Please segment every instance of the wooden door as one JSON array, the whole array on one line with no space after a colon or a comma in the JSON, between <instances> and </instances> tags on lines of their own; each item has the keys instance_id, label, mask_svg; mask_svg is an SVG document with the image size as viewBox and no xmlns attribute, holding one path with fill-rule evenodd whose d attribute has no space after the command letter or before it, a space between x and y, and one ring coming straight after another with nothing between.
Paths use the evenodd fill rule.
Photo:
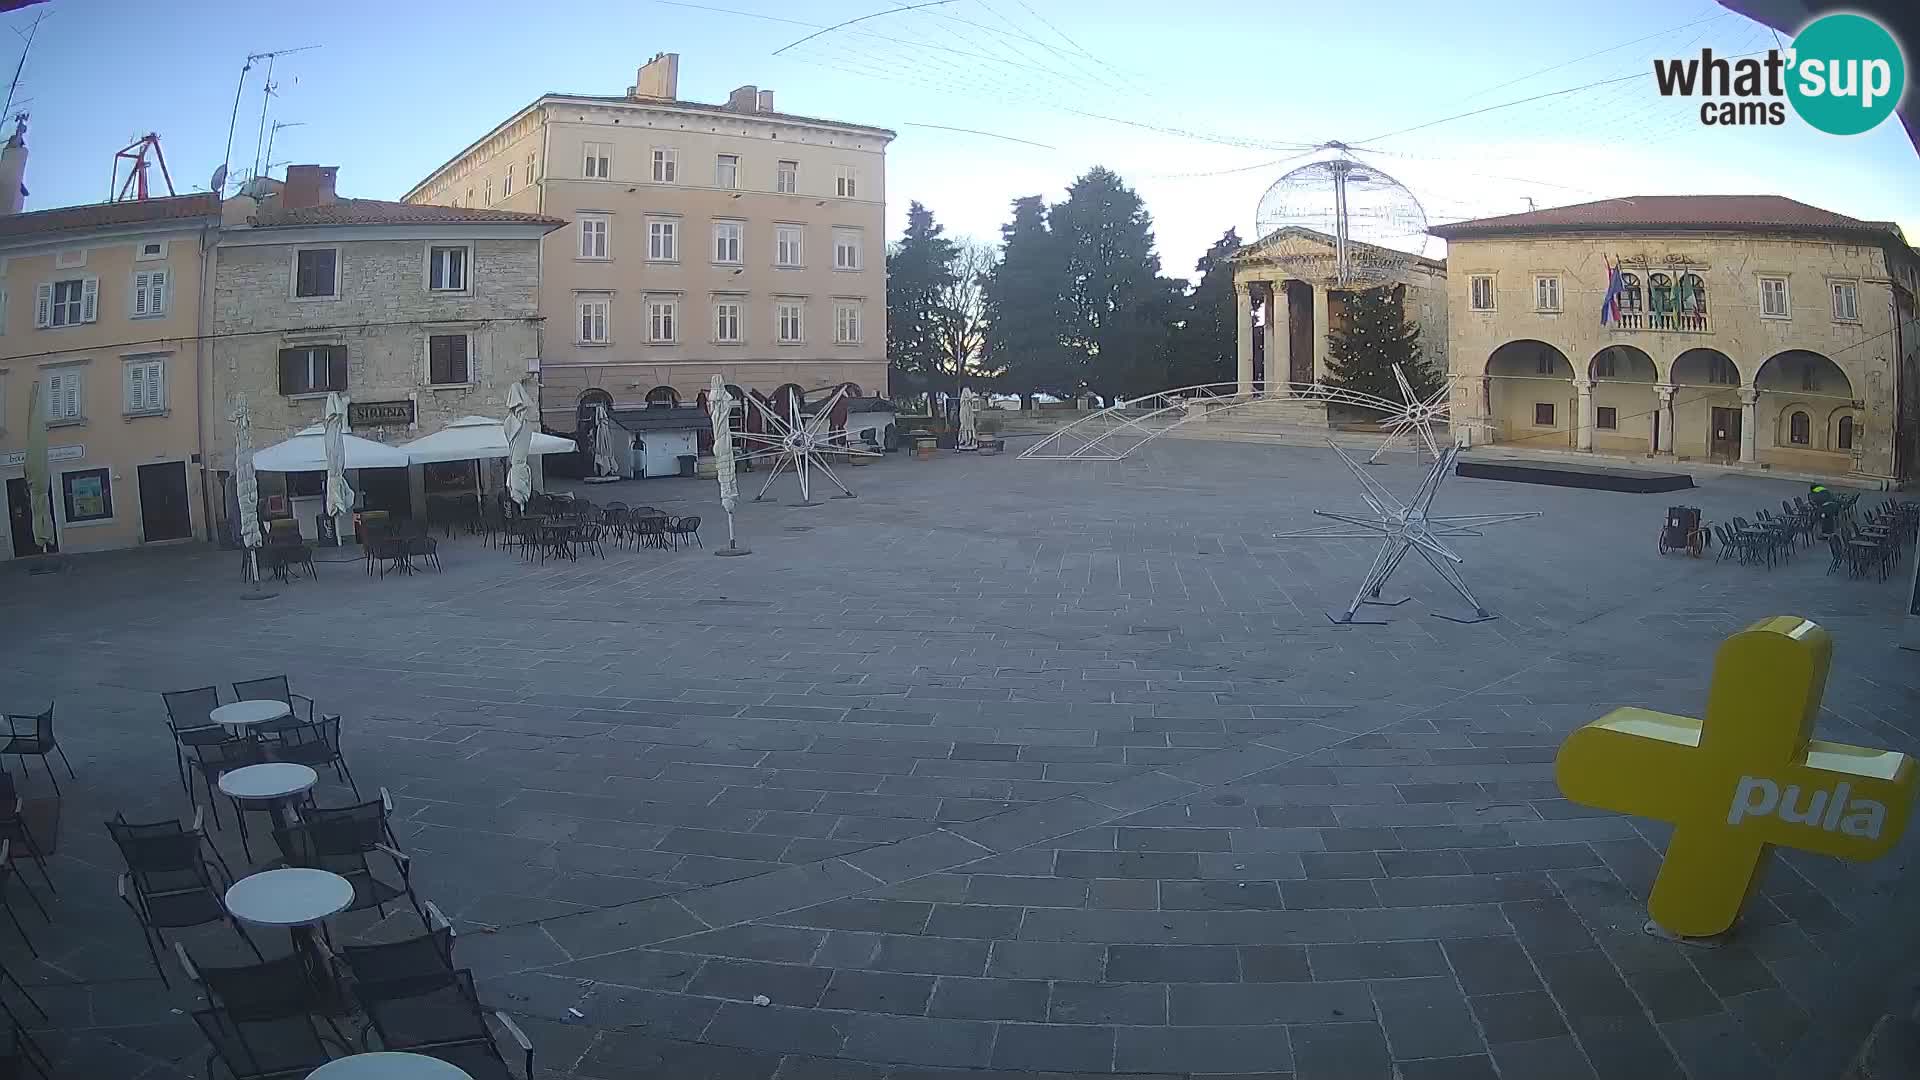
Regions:
<instances>
[{"instance_id":1,"label":"wooden door","mask_svg":"<svg viewBox=\"0 0 1920 1080\"><path fill-rule=\"evenodd\" d=\"M34 541L28 484L24 478L12 478L6 481L7 510L14 557L25 557L42 553ZM53 553L58 550L57 541L46 550Z\"/></svg>"},{"instance_id":2,"label":"wooden door","mask_svg":"<svg viewBox=\"0 0 1920 1080\"><path fill-rule=\"evenodd\" d=\"M180 462L141 464L138 469L138 483L144 543L191 538L192 530L185 464Z\"/></svg>"},{"instance_id":3,"label":"wooden door","mask_svg":"<svg viewBox=\"0 0 1920 1080\"><path fill-rule=\"evenodd\" d=\"M1709 440L1709 457L1724 460L1739 460L1742 438L1742 410L1737 408L1713 407L1711 413Z\"/></svg>"}]
</instances>

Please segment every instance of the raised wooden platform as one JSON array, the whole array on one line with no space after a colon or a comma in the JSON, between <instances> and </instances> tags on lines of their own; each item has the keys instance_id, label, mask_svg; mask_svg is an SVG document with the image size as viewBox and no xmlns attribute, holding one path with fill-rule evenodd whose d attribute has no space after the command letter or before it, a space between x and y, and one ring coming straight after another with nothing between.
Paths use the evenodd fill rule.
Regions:
<instances>
[{"instance_id":1,"label":"raised wooden platform","mask_svg":"<svg viewBox=\"0 0 1920 1080\"><path fill-rule=\"evenodd\" d=\"M1463 459L1456 462L1456 476L1520 483L1634 493L1657 493L1694 488L1692 476L1682 473L1664 473L1549 461L1526 461L1510 459Z\"/></svg>"}]
</instances>

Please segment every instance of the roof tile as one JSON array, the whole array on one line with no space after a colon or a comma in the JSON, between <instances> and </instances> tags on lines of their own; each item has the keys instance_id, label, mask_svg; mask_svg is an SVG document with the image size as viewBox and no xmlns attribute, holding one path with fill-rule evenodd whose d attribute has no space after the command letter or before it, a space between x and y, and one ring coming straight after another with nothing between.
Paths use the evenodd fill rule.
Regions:
<instances>
[{"instance_id":1,"label":"roof tile","mask_svg":"<svg viewBox=\"0 0 1920 1080\"><path fill-rule=\"evenodd\" d=\"M275 206L270 202L249 219L257 227L281 227L339 225L513 224L533 224L560 227L566 223L558 219L531 213L351 198L340 198L328 203L294 209Z\"/></svg>"},{"instance_id":2,"label":"roof tile","mask_svg":"<svg viewBox=\"0 0 1920 1080\"><path fill-rule=\"evenodd\" d=\"M1557 207L1525 213L1469 220L1430 227L1429 232L1444 239L1511 232L1533 232L1576 229L1662 229L1763 228L1799 231L1876 233L1900 236L1894 223L1861 220L1776 195L1687 195L1683 196L1635 196Z\"/></svg>"},{"instance_id":3,"label":"roof tile","mask_svg":"<svg viewBox=\"0 0 1920 1080\"><path fill-rule=\"evenodd\" d=\"M69 232L109 227L217 216L219 206L211 193L62 207L0 217L0 238L22 238L48 233Z\"/></svg>"}]
</instances>

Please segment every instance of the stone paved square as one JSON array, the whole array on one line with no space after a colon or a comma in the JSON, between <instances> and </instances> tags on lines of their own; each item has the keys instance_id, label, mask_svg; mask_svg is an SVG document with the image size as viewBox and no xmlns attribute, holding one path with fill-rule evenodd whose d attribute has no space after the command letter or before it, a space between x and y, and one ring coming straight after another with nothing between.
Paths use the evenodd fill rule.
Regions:
<instances>
[{"instance_id":1,"label":"stone paved square","mask_svg":"<svg viewBox=\"0 0 1920 1080\"><path fill-rule=\"evenodd\" d=\"M201 1076L206 1048L185 1014L200 1002L169 956L163 987L114 888L123 865L101 822L187 818L159 692L281 673L344 722L345 751L363 798L390 791L416 889L458 924L457 960L533 1037L542 1075L581 1079L874 1077L1248 1074L1315 1078L1833 1076L1885 1005L1915 944L1910 842L1871 866L1777 854L1733 941L1713 951L1669 944L1640 932L1666 827L1568 804L1552 782L1552 755L1567 731L1625 703L1699 716L1719 640L1762 615L1805 614L1837 638L1820 736L1913 752L1919 664L1896 649L1903 583L1827 577L1824 551L1769 570L1655 554L1664 506L1695 502L1717 521L1801 493L1789 483L1705 473L1683 498L1448 481L1440 503L1456 514L1540 508L1547 516L1461 540L1467 580L1501 619L1469 626L1430 617L1459 605L1423 565L1406 566L1389 587L1413 598L1376 627L1331 627L1373 552L1365 542L1273 540L1325 508L1359 507L1344 471L1326 449L1164 440L1120 464L897 457L847 475L861 497L809 508L743 502L738 525L751 557L712 558L725 533L710 481L643 481L591 493L705 517L706 550L632 551L539 565L460 536L442 544L443 572L382 579L333 563L267 601L244 601L234 553L176 549L76 560L62 576L0 575L0 702L25 714L58 700L58 731L80 778L64 777L52 895L27 863L7 891L38 956L0 929L0 956L51 1018L4 994L73 1078ZM408 936L419 923L406 906L336 918L335 941ZM238 874L264 864L271 841L256 813L249 863L226 806L216 842ZM218 924L167 935L210 964L245 955ZM1404 455L1374 473L1404 492L1421 469ZM26 795L52 794L38 762L27 763ZM353 794L325 774L318 799L339 806Z\"/></svg>"}]
</instances>

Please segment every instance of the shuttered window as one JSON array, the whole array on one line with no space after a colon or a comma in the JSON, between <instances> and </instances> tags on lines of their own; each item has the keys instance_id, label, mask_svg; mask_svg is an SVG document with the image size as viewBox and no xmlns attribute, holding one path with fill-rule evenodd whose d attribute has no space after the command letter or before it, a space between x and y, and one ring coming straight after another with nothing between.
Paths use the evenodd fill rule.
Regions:
<instances>
[{"instance_id":1,"label":"shuttered window","mask_svg":"<svg viewBox=\"0 0 1920 1080\"><path fill-rule=\"evenodd\" d=\"M137 271L133 276L133 293L132 316L137 317L157 316L166 314L168 306L169 281L167 270Z\"/></svg>"},{"instance_id":2,"label":"shuttered window","mask_svg":"<svg viewBox=\"0 0 1920 1080\"><path fill-rule=\"evenodd\" d=\"M162 412L165 408L165 380L166 364L163 358L129 360L125 365L125 396L124 411L128 414L144 414Z\"/></svg>"},{"instance_id":3,"label":"shuttered window","mask_svg":"<svg viewBox=\"0 0 1920 1080\"><path fill-rule=\"evenodd\" d=\"M465 334L433 335L429 337L429 383L433 385L462 385L471 382L469 371L469 337Z\"/></svg>"},{"instance_id":4,"label":"shuttered window","mask_svg":"<svg viewBox=\"0 0 1920 1080\"><path fill-rule=\"evenodd\" d=\"M347 351L345 345L325 345L282 349L279 354L280 390L282 395L293 396L347 389Z\"/></svg>"},{"instance_id":5,"label":"shuttered window","mask_svg":"<svg viewBox=\"0 0 1920 1080\"><path fill-rule=\"evenodd\" d=\"M82 373L76 370L49 374L45 387L47 415L49 422L83 419L83 388Z\"/></svg>"},{"instance_id":6,"label":"shuttered window","mask_svg":"<svg viewBox=\"0 0 1920 1080\"><path fill-rule=\"evenodd\" d=\"M42 283L36 288L36 328L54 328L95 322L97 313L98 278L88 277Z\"/></svg>"}]
</instances>

